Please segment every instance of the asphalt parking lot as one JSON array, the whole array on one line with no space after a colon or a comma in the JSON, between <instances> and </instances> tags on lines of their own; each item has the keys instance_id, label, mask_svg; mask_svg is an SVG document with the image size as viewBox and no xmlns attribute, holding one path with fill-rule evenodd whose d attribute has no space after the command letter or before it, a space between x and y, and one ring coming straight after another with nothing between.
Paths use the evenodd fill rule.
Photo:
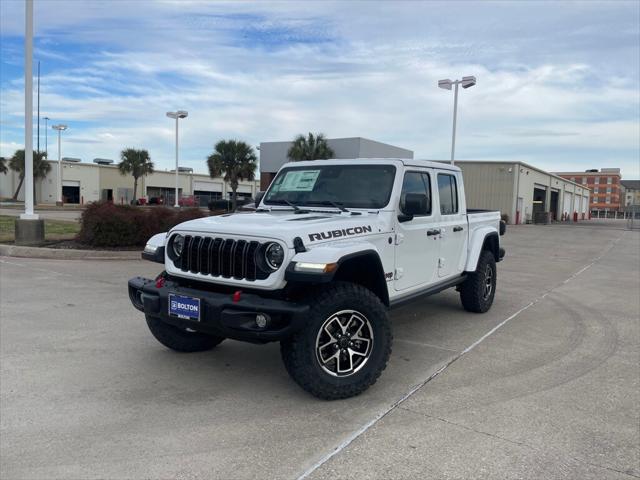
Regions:
<instances>
[{"instance_id":1,"label":"asphalt parking lot","mask_svg":"<svg viewBox=\"0 0 640 480\"><path fill-rule=\"evenodd\" d=\"M157 274L157 265L140 261L73 261L0 258L0 477L4 479L65 478L287 478L335 479L340 478L568 478L640 478L640 232L595 223L588 226L512 226L503 238L508 257L499 266L497 296L489 313L475 316L462 310L457 293L451 290L393 311L395 343L390 364L377 384L361 396L344 401L324 402L309 396L289 379L281 363L277 343L259 347L227 340L209 353L178 354L165 349L152 338L141 314L130 306L125 285L129 276Z\"/></svg>"}]
</instances>

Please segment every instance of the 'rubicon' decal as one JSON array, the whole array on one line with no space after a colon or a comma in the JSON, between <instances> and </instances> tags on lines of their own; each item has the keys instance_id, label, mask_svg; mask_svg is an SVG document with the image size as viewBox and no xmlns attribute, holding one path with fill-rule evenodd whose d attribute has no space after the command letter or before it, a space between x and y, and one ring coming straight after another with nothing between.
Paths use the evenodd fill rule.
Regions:
<instances>
[{"instance_id":1,"label":"'rubicon' decal","mask_svg":"<svg viewBox=\"0 0 640 480\"><path fill-rule=\"evenodd\" d=\"M310 241L325 240L329 239L355 235L364 233L368 232L372 232L372 226L359 226L345 229L334 230L325 232L316 233L312 233L308 235Z\"/></svg>"}]
</instances>

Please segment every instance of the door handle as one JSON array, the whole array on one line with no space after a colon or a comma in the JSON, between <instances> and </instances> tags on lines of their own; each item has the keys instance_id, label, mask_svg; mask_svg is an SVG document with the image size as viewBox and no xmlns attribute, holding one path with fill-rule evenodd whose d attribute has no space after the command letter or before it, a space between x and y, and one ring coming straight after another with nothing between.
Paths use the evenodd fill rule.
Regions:
<instances>
[{"instance_id":1,"label":"door handle","mask_svg":"<svg viewBox=\"0 0 640 480\"><path fill-rule=\"evenodd\" d=\"M461 226L457 226L453 228L453 232L456 232L463 231L463 227Z\"/></svg>"},{"instance_id":2,"label":"door handle","mask_svg":"<svg viewBox=\"0 0 640 480\"><path fill-rule=\"evenodd\" d=\"M442 232L441 231L440 229L432 229L427 231L427 236L431 236L438 235Z\"/></svg>"}]
</instances>

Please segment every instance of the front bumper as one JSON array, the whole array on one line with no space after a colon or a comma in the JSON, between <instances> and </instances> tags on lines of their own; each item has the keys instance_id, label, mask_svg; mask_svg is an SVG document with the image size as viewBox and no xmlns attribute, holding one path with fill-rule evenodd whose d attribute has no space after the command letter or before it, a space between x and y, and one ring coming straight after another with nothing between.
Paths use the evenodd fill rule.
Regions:
<instances>
[{"instance_id":1,"label":"front bumper","mask_svg":"<svg viewBox=\"0 0 640 480\"><path fill-rule=\"evenodd\" d=\"M185 287L169 279L165 281L163 287L158 287L155 280L134 276L128 283L129 297L134 307L150 316L155 317L175 326L234 339L256 343L263 343L282 340L301 328L306 320L309 310L309 305L300 303L262 297L256 294L242 293L238 301L234 301L233 295ZM201 303L200 321L183 319L169 314L168 296L172 293L199 298ZM255 318L258 313L266 314L270 319L268 324L261 328L256 325Z\"/></svg>"}]
</instances>

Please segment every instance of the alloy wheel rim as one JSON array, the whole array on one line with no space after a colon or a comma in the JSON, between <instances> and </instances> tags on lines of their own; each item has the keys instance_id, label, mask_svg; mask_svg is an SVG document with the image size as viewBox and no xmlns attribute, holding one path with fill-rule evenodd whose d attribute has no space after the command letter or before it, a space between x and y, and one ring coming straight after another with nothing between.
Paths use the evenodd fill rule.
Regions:
<instances>
[{"instance_id":1,"label":"alloy wheel rim","mask_svg":"<svg viewBox=\"0 0 640 480\"><path fill-rule=\"evenodd\" d=\"M315 345L316 357L321 368L330 375L338 377L346 377L354 374L363 368L369 359L372 351L374 340L372 325L365 315L355 310L343 310L329 316L322 325L317 335Z\"/></svg>"},{"instance_id":2,"label":"alloy wheel rim","mask_svg":"<svg viewBox=\"0 0 640 480\"><path fill-rule=\"evenodd\" d=\"M483 297L485 300L489 298L492 292L493 288L493 270L491 267L491 265L487 265L485 272L485 279L484 292Z\"/></svg>"}]
</instances>

